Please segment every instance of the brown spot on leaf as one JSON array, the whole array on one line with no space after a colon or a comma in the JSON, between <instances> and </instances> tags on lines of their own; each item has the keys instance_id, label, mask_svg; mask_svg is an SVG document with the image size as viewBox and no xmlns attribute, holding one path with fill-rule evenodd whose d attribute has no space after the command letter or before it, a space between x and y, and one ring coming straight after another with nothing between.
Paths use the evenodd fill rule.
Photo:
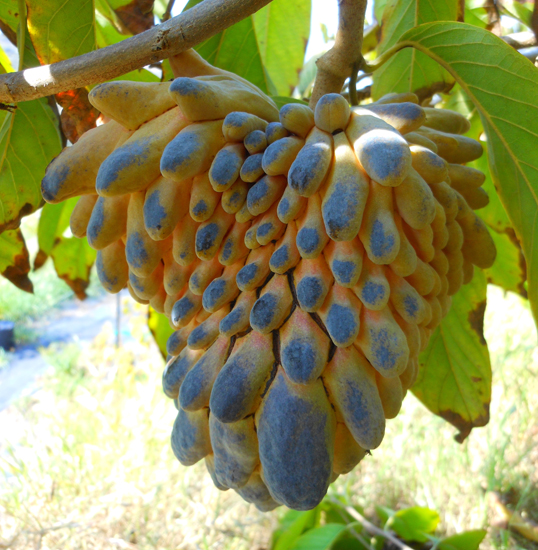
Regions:
<instances>
[{"instance_id":1,"label":"brown spot on leaf","mask_svg":"<svg viewBox=\"0 0 538 550\"><path fill-rule=\"evenodd\" d=\"M478 383L482 381L482 378L481 377L473 376L472 375L471 379L473 382Z\"/></svg>"},{"instance_id":2,"label":"brown spot on leaf","mask_svg":"<svg viewBox=\"0 0 538 550\"><path fill-rule=\"evenodd\" d=\"M60 118L62 130L67 139L73 143L77 141L83 133L95 127L97 119L100 113L89 103L87 90L83 88L62 92L56 95L56 100L63 109Z\"/></svg>"},{"instance_id":3,"label":"brown spot on leaf","mask_svg":"<svg viewBox=\"0 0 538 550\"><path fill-rule=\"evenodd\" d=\"M527 279L527 266L525 256L524 256L520 242L513 228L508 227L503 231L507 235L518 251L519 254L518 259L518 263L521 273L521 277L517 284L518 292L523 298L528 299L527 291L524 284Z\"/></svg>"},{"instance_id":4,"label":"brown spot on leaf","mask_svg":"<svg viewBox=\"0 0 538 550\"><path fill-rule=\"evenodd\" d=\"M154 24L153 8L154 0L133 0L132 2L115 10L116 14L126 28L133 34L137 34L145 31L151 28Z\"/></svg>"},{"instance_id":5,"label":"brown spot on leaf","mask_svg":"<svg viewBox=\"0 0 538 550\"><path fill-rule=\"evenodd\" d=\"M13 266L9 266L2 274L2 275L18 288L26 292L33 294L33 284L26 273L22 272L17 265Z\"/></svg>"},{"instance_id":6,"label":"brown spot on leaf","mask_svg":"<svg viewBox=\"0 0 538 550\"><path fill-rule=\"evenodd\" d=\"M16 217L0 225L0 233L3 233L5 231L18 229L20 225L22 217L29 215L41 207L44 201L41 201L38 205L34 205L30 203L25 203L20 209Z\"/></svg>"},{"instance_id":7,"label":"brown spot on leaf","mask_svg":"<svg viewBox=\"0 0 538 550\"><path fill-rule=\"evenodd\" d=\"M33 282L27 277L30 270L29 254L25 244L24 238L20 230L17 233L16 238L22 245L22 251L12 259L13 263L12 265L7 267L2 273L3 276L20 289L29 293L33 293Z\"/></svg>"},{"instance_id":8,"label":"brown spot on leaf","mask_svg":"<svg viewBox=\"0 0 538 550\"><path fill-rule=\"evenodd\" d=\"M42 250L40 248L34 260L33 271L37 270L43 266L46 261L49 255Z\"/></svg>"},{"instance_id":9,"label":"brown spot on leaf","mask_svg":"<svg viewBox=\"0 0 538 550\"><path fill-rule=\"evenodd\" d=\"M88 270L88 276L86 279L78 278L74 279L70 279L68 275L58 275L61 279L65 281L68 286L73 290L78 299L83 300L87 299L87 295L85 291L89 284L89 267Z\"/></svg>"},{"instance_id":10,"label":"brown spot on leaf","mask_svg":"<svg viewBox=\"0 0 538 550\"><path fill-rule=\"evenodd\" d=\"M472 420L467 420L457 413L451 410L441 411L437 414L457 428L460 432L453 438L459 443L463 443L470 433L473 428L486 426L489 421L489 403L485 403L483 406L483 414Z\"/></svg>"},{"instance_id":11,"label":"brown spot on leaf","mask_svg":"<svg viewBox=\"0 0 538 550\"><path fill-rule=\"evenodd\" d=\"M484 335L483 331L485 308L486 310L486 300L483 300L476 305L474 309L469 312L468 319L472 329L476 332L482 345L487 345Z\"/></svg>"}]
</instances>

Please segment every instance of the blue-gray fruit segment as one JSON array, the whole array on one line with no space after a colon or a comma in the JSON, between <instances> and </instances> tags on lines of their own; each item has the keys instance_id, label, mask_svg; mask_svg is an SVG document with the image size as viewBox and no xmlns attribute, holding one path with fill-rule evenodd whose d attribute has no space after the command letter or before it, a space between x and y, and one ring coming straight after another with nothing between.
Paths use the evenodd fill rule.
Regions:
<instances>
[{"instance_id":1,"label":"blue-gray fruit segment","mask_svg":"<svg viewBox=\"0 0 538 550\"><path fill-rule=\"evenodd\" d=\"M314 508L324 497L330 482L332 471L333 450L330 444L330 439L334 433L334 415L325 396L321 382L316 382L316 387L311 387L317 404L323 397L327 407L315 407L312 400L307 400L297 392L293 391L292 384L287 383L281 371L277 375L264 399L258 422L259 451L264 474L265 483L274 499L296 510L308 510Z\"/></svg>"},{"instance_id":2,"label":"blue-gray fruit segment","mask_svg":"<svg viewBox=\"0 0 538 550\"><path fill-rule=\"evenodd\" d=\"M193 412L187 412L180 408L172 429L171 442L172 449L177 459L185 466L189 466L194 464L206 456L211 452L211 446L209 438L208 418L209 412L208 408Z\"/></svg>"}]
</instances>

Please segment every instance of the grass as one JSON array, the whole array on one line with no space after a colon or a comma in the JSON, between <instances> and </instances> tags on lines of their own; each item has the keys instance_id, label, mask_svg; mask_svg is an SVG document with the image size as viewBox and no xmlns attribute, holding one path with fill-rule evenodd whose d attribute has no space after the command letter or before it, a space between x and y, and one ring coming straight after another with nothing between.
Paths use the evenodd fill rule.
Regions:
<instances>
[{"instance_id":1,"label":"grass","mask_svg":"<svg viewBox=\"0 0 538 550\"><path fill-rule=\"evenodd\" d=\"M178 464L169 448L170 429L175 417L174 405L161 393L160 382L163 364L154 344L131 342L116 350L103 332L88 349L78 349L73 345L52 348L48 355L53 367L40 392L2 414L2 424L11 426L4 444L0 444L0 547L16 537L10 548L33 548L41 544L48 548L214 548L249 549L262 533L268 533L275 519L260 513L231 492L219 493L214 489L202 463L187 469ZM137 333L144 323L144 316L139 314L131 331Z\"/></svg>"},{"instance_id":2,"label":"grass","mask_svg":"<svg viewBox=\"0 0 538 550\"><path fill-rule=\"evenodd\" d=\"M202 462L186 469L174 459L168 442L176 411L159 386L163 363L146 330L143 310L137 307L131 319L131 333L138 337L115 350L106 330L88 347L72 344L48 348L46 352L52 366L40 391L0 413L0 424L5 437L0 440L0 547L82 549L121 548L144 549L268 549L271 533L285 509L263 514L241 500L233 491L219 492L213 486ZM538 548L525 539L491 526L499 521L488 502L488 492L497 491L525 517L538 521L538 402L538 355L535 329L527 306L516 296L491 288L486 320L486 337L490 345L494 378L490 425L474 430L462 446L452 440L457 430L428 412L409 394L397 419L389 422L384 444L350 474L335 481L329 495L344 495L350 503L362 505L370 518L377 503L394 508L418 504L435 509L442 515L441 532L448 534L490 525L484 550L512 550Z\"/></svg>"}]
</instances>

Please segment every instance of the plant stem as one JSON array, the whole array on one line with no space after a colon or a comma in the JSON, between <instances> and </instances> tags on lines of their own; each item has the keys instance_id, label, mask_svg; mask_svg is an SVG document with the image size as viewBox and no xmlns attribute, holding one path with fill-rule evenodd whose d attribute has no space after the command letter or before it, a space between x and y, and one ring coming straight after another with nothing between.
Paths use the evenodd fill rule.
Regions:
<instances>
[{"instance_id":1,"label":"plant stem","mask_svg":"<svg viewBox=\"0 0 538 550\"><path fill-rule=\"evenodd\" d=\"M103 82L177 54L191 48L257 11L272 0L205 0L199 4L175 17L142 33L105 48L50 65L43 66L22 71L0 75L0 103L16 103L50 95L69 90Z\"/></svg>"},{"instance_id":2,"label":"plant stem","mask_svg":"<svg viewBox=\"0 0 538 550\"><path fill-rule=\"evenodd\" d=\"M372 73L386 63L396 53L402 49L412 46L412 44L405 42L401 42L396 44L384 52L380 55L372 62L368 63L363 59L362 70L368 73Z\"/></svg>"},{"instance_id":3,"label":"plant stem","mask_svg":"<svg viewBox=\"0 0 538 550\"><path fill-rule=\"evenodd\" d=\"M357 93L357 79L359 68L359 64L354 62L353 66L352 71L349 82L349 92L350 102L352 106L357 106L359 103Z\"/></svg>"},{"instance_id":4,"label":"plant stem","mask_svg":"<svg viewBox=\"0 0 538 550\"><path fill-rule=\"evenodd\" d=\"M366 530L372 534L381 536L387 539L394 545L402 550L413 550L413 549L386 531L377 527L358 512L350 506L344 506L345 511L352 517L360 523L361 523Z\"/></svg>"},{"instance_id":5,"label":"plant stem","mask_svg":"<svg viewBox=\"0 0 538 550\"><path fill-rule=\"evenodd\" d=\"M362 60L361 47L362 49L364 23L367 0L338 0L339 10L339 23L334 46L326 53L316 61L318 70L309 107L314 108L320 98L327 93L340 93L346 78L351 76L354 64L361 64Z\"/></svg>"},{"instance_id":6,"label":"plant stem","mask_svg":"<svg viewBox=\"0 0 538 550\"><path fill-rule=\"evenodd\" d=\"M168 0L168 4L166 10L163 15L161 22L164 22L170 19L172 10L175 2L175 0Z\"/></svg>"},{"instance_id":7,"label":"plant stem","mask_svg":"<svg viewBox=\"0 0 538 550\"><path fill-rule=\"evenodd\" d=\"M24 55L27 19L26 5L24 0L18 0L19 20L19 27L17 40L19 59L18 69L21 71L24 65Z\"/></svg>"}]
</instances>

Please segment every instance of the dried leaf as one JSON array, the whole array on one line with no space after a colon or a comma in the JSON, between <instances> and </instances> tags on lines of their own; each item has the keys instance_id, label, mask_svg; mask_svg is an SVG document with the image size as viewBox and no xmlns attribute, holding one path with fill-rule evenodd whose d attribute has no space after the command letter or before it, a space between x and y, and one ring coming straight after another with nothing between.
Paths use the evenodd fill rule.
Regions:
<instances>
[{"instance_id":1,"label":"dried leaf","mask_svg":"<svg viewBox=\"0 0 538 550\"><path fill-rule=\"evenodd\" d=\"M29 293L33 293L33 285L28 276L30 269L29 255L26 246L24 238L20 229L5 231L0 234L0 273L17 287Z\"/></svg>"},{"instance_id":2,"label":"dried leaf","mask_svg":"<svg viewBox=\"0 0 538 550\"><path fill-rule=\"evenodd\" d=\"M151 28L154 24L153 6L154 2L153 0L135 0L123 6L119 7L114 10L116 14L126 28L133 34L137 34L145 31Z\"/></svg>"},{"instance_id":3,"label":"dried leaf","mask_svg":"<svg viewBox=\"0 0 538 550\"><path fill-rule=\"evenodd\" d=\"M56 100L63 109L60 118L62 130L66 138L73 143L74 143L87 131L95 127L97 119L100 113L89 103L87 90L83 88L60 93L56 95Z\"/></svg>"}]
</instances>

